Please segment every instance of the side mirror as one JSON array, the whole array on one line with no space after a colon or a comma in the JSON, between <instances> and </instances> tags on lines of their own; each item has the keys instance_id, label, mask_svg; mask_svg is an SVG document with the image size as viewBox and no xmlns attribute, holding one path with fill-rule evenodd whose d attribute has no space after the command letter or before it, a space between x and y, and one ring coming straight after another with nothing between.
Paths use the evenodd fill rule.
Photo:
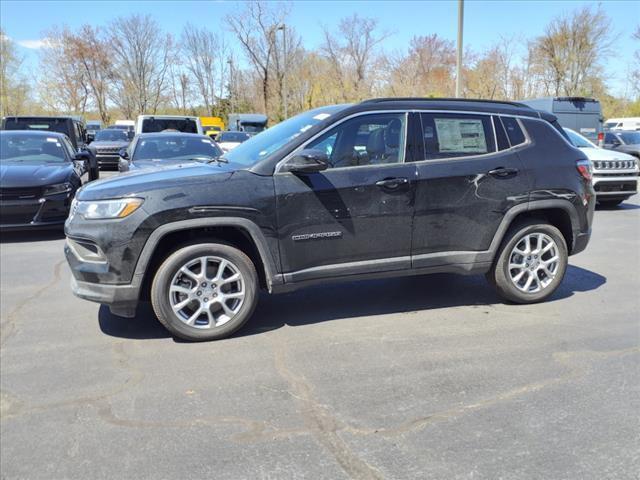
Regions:
<instances>
[{"instance_id":1,"label":"side mirror","mask_svg":"<svg viewBox=\"0 0 640 480\"><path fill-rule=\"evenodd\" d=\"M119 156L124 159L127 160L129 159L129 154L128 156L127 149L125 148L123 148L119 150Z\"/></svg>"},{"instance_id":2,"label":"side mirror","mask_svg":"<svg viewBox=\"0 0 640 480\"><path fill-rule=\"evenodd\" d=\"M89 162L91 159L91 155L89 152L85 151L81 151L77 153L76 153L74 157L74 160L84 162Z\"/></svg>"},{"instance_id":3,"label":"side mirror","mask_svg":"<svg viewBox=\"0 0 640 480\"><path fill-rule=\"evenodd\" d=\"M134 136L135 136L135 132L133 131L128 131L127 134L127 136L129 140L133 140Z\"/></svg>"},{"instance_id":4,"label":"side mirror","mask_svg":"<svg viewBox=\"0 0 640 480\"><path fill-rule=\"evenodd\" d=\"M621 142L616 138L612 140L611 145L614 146L620 146L621 144Z\"/></svg>"},{"instance_id":5,"label":"side mirror","mask_svg":"<svg viewBox=\"0 0 640 480\"><path fill-rule=\"evenodd\" d=\"M326 153L320 150L310 149L304 149L298 153L288 161L285 167L285 171L301 174L308 174L322 171L328 169L328 157Z\"/></svg>"}]
</instances>

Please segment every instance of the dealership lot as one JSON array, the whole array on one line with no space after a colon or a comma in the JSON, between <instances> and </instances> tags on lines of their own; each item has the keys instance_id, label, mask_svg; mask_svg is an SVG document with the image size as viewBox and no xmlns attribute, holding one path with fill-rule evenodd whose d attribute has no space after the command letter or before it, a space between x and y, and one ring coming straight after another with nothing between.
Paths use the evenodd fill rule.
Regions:
<instances>
[{"instance_id":1,"label":"dealership lot","mask_svg":"<svg viewBox=\"0 0 640 480\"><path fill-rule=\"evenodd\" d=\"M640 195L616 209L597 209L591 244L584 253L572 258L564 283L547 303L519 306L502 303L483 278L445 275L328 285L279 296L262 296L255 317L232 339L199 344L174 341L153 317L147 305L133 321L114 317L103 307L72 297L69 288L70 275L62 254L63 236L44 232L5 234L1 246L1 462L3 478L594 478L637 478L640 422L640 321Z\"/></svg>"}]
</instances>

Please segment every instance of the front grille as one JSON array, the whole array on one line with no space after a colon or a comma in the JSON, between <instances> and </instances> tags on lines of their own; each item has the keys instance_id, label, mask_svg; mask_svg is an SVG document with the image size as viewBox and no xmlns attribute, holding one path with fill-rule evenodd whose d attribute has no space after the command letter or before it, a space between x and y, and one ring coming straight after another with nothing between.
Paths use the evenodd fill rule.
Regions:
<instances>
[{"instance_id":1,"label":"front grille","mask_svg":"<svg viewBox=\"0 0 640 480\"><path fill-rule=\"evenodd\" d=\"M23 188L0 188L0 200L23 200L36 199L42 197L42 188L38 187L27 187Z\"/></svg>"},{"instance_id":2,"label":"front grille","mask_svg":"<svg viewBox=\"0 0 640 480\"><path fill-rule=\"evenodd\" d=\"M603 170L624 169L634 169L636 165L636 160L607 160L605 161L594 161L593 164L594 169L599 170Z\"/></svg>"},{"instance_id":3,"label":"front grille","mask_svg":"<svg viewBox=\"0 0 640 480\"><path fill-rule=\"evenodd\" d=\"M120 147L105 147L101 148L98 148L96 151L98 155L112 154L116 154L120 151Z\"/></svg>"}]
</instances>

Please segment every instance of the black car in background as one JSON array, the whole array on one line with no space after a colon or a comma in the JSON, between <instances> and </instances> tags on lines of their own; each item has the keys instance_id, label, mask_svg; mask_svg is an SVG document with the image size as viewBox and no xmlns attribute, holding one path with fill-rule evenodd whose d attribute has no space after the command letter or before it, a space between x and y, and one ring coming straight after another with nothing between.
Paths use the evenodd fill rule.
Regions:
<instances>
[{"instance_id":1,"label":"black car in background","mask_svg":"<svg viewBox=\"0 0 640 480\"><path fill-rule=\"evenodd\" d=\"M119 152L128 146L130 142L129 138L125 130L119 129L105 129L97 132L95 139L91 144L89 148L94 151L100 168L104 169L108 167L115 169L118 167L119 157Z\"/></svg>"},{"instance_id":2,"label":"black car in background","mask_svg":"<svg viewBox=\"0 0 640 480\"><path fill-rule=\"evenodd\" d=\"M640 159L640 131L609 131L605 133L604 148L618 151L632 155Z\"/></svg>"},{"instance_id":3,"label":"black car in background","mask_svg":"<svg viewBox=\"0 0 640 480\"><path fill-rule=\"evenodd\" d=\"M122 151L118 170L122 172L143 169L173 166L193 162L209 162L219 159L224 153L210 137L203 135L175 132L163 132L161 133L153 133L139 134L134 140L129 148Z\"/></svg>"},{"instance_id":4,"label":"black car in background","mask_svg":"<svg viewBox=\"0 0 640 480\"><path fill-rule=\"evenodd\" d=\"M17 130L40 131L47 131L66 134L75 150L80 150L86 147L88 143L87 138L87 131L84 122L75 117L65 116L10 116L4 118L2 122L2 130Z\"/></svg>"},{"instance_id":5,"label":"black car in background","mask_svg":"<svg viewBox=\"0 0 640 480\"><path fill-rule=\"evenodd\" d=\"M187 340L220 339L239 329L255 310L260 289L281 293L315 283L433 273L485 274L501 296L515 303L537 303L549 297L562 282L570 256L583 251L589 242L595 199L589 159L569 142L554 115L513 103L462 99L375 99L357 104L323 107L294 116L257 135L215 161L141 171L88 185L80 191L65 226L67 238L65 253L72 272L72 290L79 297L109 305L113 314L134 317L138 303L149 299L157 318L174 334Z\"/></svg>"},{"instance_id":6,"label":"black car in background","mask_svg":"<svg viewBox=\"0 0 640 480\"><path fill-rule=\"evenodd\" d=\"M52 132L26 131L0 131L0 229L15 229L39 227L61 226L67 217L71 203L77 190L87 178L89 152L78 153L64 134Z\"/></svg>"}]
</instances>

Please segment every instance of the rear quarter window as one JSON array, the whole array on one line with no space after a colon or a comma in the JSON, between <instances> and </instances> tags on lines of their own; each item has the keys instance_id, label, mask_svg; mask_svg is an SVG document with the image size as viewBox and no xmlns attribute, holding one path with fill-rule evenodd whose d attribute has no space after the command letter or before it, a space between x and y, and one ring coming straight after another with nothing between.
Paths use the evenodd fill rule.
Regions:
<instances>
[{"instance_id":1,"label":"rear quarter window","mask_svg":"<svg viewBox=\"0 0 640 480\"><path fill-rule=\"evenodd\" d=\"M512 117L501 117L502 122L507 134L507 136L512 147L525 143L526 139L521 127L516 118Z\"/></svg>"}]
</instances>

